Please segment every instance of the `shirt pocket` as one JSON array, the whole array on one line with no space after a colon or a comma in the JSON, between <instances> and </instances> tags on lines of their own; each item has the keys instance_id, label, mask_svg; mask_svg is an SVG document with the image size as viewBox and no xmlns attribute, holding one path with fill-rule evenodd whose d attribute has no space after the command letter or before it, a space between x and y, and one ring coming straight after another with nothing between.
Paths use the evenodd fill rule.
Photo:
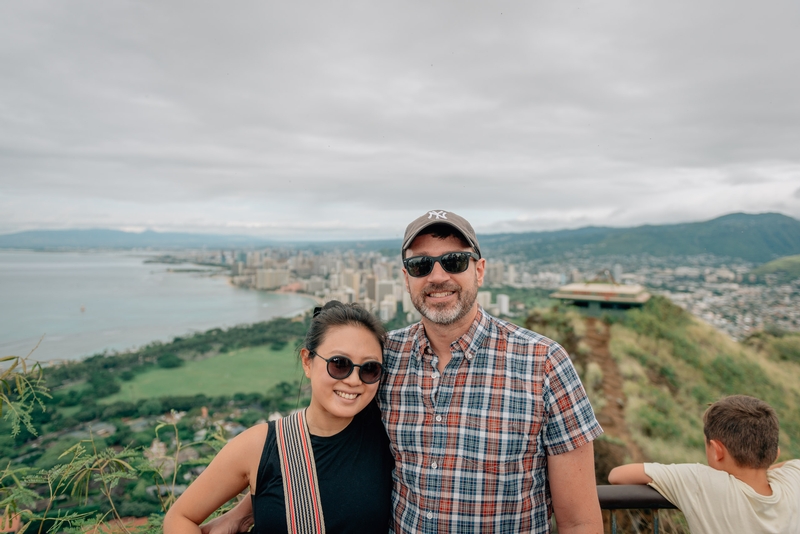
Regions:
<instances>
[{"instance_id":1,"label":"shirt pocket","mask_svg":"<svg viewBox=\"0 0 800 534\"><path fill-rule=\"evenodd\" d=\"M529 446L532 442L531 432L531 425L521 421L491 415L489 416L467 416L459 436L458 454L464 459L464 466L468 469L497 475L512 474L521 472L525 463L525 459L533 454Z\"/></svg>"}]
</instances>

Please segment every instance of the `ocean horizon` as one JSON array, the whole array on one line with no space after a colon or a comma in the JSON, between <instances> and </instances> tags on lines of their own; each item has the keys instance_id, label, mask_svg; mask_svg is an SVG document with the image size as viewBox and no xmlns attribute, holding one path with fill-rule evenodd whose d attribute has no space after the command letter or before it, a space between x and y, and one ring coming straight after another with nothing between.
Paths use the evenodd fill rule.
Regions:
<instances>
[{"instance_id":1,"label":"ocean horizon","mask_svg":"<svg viewBox=\"0 0 800 534\"><path fill-rule=\"evenodd\" d=\"M144 262L155 257L156 253L128 251L122 252L42 252L18 251L0 251L0 356L25 356L38 346L29 359L44 362L79 359L103 352L122 352L135 349L156 341L165 341L218 327L226 328L300 314L315 306L314 298L303 295L272 293L241 288L231 285L225 270L198 266L199 272L179 272L190 266Z\"/></svg>"}]
</instances>

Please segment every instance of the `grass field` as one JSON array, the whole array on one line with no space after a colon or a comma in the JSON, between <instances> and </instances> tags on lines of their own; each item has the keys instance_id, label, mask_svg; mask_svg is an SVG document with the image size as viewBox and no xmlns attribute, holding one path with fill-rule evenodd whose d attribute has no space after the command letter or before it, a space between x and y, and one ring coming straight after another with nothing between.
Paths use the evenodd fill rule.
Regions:
<instances>
[{"instance_id":1,"label":"grass field","mask_svg":"<svg viewBox=\"0 0 800 534\"><path fill-rule=\"evenodd\" d=\"M171 369L155 369L139 374L132 380L121 383L121 391L114 395L101 400L103 404L119 401L132 401L144 398L203 394L210 396L231 395L235 393L265 392L280 382L292 382L299 379L302 373L295 351L289 346L279 351L270 350L268 346L252 347L197 361L187 361L182 367Z\"/></svg>"}]
</instances>

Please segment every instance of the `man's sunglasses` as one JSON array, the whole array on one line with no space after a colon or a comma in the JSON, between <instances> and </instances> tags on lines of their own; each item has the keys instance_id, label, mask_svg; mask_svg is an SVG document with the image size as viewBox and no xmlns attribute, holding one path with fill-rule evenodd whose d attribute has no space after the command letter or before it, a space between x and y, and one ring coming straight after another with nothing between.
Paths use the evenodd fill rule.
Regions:
<instances>
[{"instance_id":1,"label":"man's sunglasses","mask_svg":"<svg viewBox=\"0 0 800 534\"><path fill-rule=\"evenodd\" d=\"M469 265L470 259L480 260L480 256L473 252L450 252L437 257L427 256L416 256L402 260L408 274L413 277L421 277L429 275L433 271L434 264L438 262L447 273L456 274L466 271Z\"/></svg>"},{"instance_id":2,"label":"man's sunglasses","mask_svg":"<svg viewBox=\"0 0 800 534\"><path fill-rule=\"evenodd\" d=\"M333 378L339 380L343 380L352 374L354 368L359 368L359 379L365 384L373 384L379 381L382 375L382 364L376 361L371 361L361 364L355 364L348 358L344 356L336 355L326 359L314 351L308 351L313 355L317 356L327 362L327 372Z\"/></svg>"}]
</instances>

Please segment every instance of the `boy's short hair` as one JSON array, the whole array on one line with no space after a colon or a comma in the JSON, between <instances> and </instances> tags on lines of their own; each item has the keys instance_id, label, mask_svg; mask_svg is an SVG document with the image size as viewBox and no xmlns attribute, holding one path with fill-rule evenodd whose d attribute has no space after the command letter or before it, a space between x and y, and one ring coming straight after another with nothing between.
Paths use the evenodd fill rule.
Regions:
<instances>
[{"instance_id":1,"label":"boy's short hair","mask_svg":"<svg viewBox=\"0 0 800 534\"><path fill-rule=\"evenodd\" d=\"M768 468L776 459L778 453L779 425L776 413L770 405L756 398L744 395L733 395L722 399L712 404L703 415L705 441L717 440L725 446L739 467L761 469Z\"/></svg>"}]
</instances>

